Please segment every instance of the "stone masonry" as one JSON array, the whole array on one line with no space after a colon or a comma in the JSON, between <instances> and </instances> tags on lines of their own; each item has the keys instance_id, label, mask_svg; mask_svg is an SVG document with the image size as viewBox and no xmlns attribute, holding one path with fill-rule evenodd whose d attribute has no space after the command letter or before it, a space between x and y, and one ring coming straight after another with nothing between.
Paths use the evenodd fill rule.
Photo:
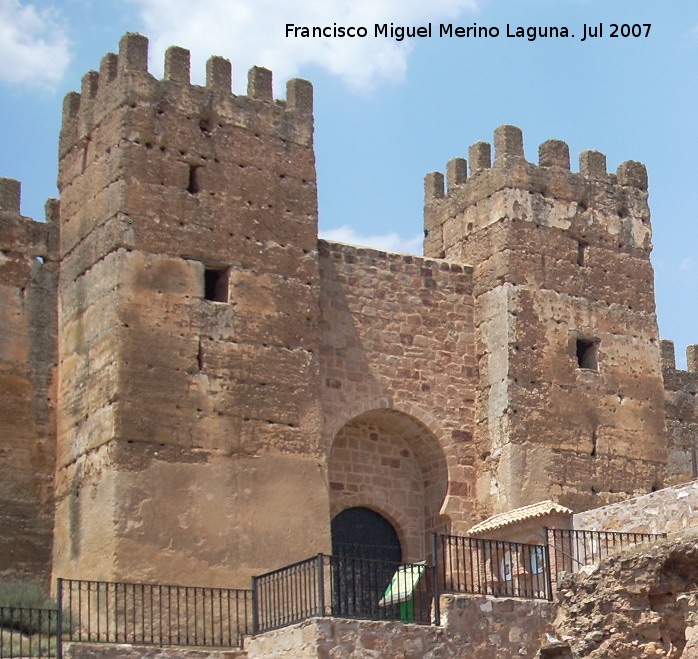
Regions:
<instances>
[{"instance_id":1,"label":"stone masonry","mask_svg":"<svg viewBox=\"0 0 698 659\"><path fill-rule=\"evenodd\" d=\"M479 378L475 438L480 458L478 500L496 512L551 498L577 511L662 486L667 456L662 376L650 261L651 239L645 166L633 161L621 164L616 174L607 174L605 155L588 150L580 155L580 173L571 173L568 145L553 139L540 146L538 166L524 160L521 130L505 125L494 132L495 159L491 164L490 145L480 142L470 148L470 178L466 178L466 163L458 158L448 164L446 192L442 174L427 176L425 210L426 254L472 264Z\"/></svg>"},{"instance_id":2,"label":"stone masonry","mask_svg":"<svg viewBox=\"0 0 698 659\"><path fill-rule=\"evenodd\" d=\"M148 73L148 39L129 33L65 101L59 151L59 201L48 202L46 223L20 216L20 183L0 179L0 379L0 575L120 580L247 588L251 576L332 549L332 521L349 508L382 516L395 531L403 560L427 559L432 531L461 534L492 514L551 499L577 513L696 478L698 352L690 347L687 372L675 370L672 345L659 342L654 300L647 174L643 165L630 160L609 174L601 152L582 152L579 172L571 172L568 146L554 139L540 146L538 165L524 160L522 131L510 125L495 130L494 147L478 141L463 158L426 177L424 258L319 241L311 84L289 80L285 100L273 100L271 72L251 69L246 96L231 93L232 64L219 56L208 60L204 86L190 84L189 51L174 46L167 51L162 80Z\"/></svg>"}]
</instances>

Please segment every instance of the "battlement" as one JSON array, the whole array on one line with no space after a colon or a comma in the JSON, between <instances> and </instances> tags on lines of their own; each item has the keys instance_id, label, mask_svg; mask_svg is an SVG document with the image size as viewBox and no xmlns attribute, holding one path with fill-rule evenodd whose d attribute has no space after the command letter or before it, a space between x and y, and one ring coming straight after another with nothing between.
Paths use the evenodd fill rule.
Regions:
<instances>
[{"instance_id":1,"label":"battlement","mask_svg":"<svg viewBox=\"0 0 698 659\"><path fill-rule=\"evenodd\" d=\"M0 178L0 250L27 255L43 259L53 257L56 245L58 226L58 201L54 199L48 200L45 207L45 222L38 222L21 214L21 182L8 178Z\"/></svg>"},{"instance_id":2,"label":"battlement","mask_svg":"<svg viewBox=\"0 0 698 659\"><path fill-rule=\"evenodd\" d=\"M17 180L6 178L0 178L0 212L7 213L20 214L21 192L21 183Z\"/></svg>"},{"instance_id":3,"label":"battlement","mask_svg":"<svg viewBox=\"0 0 698 659\"><path fill-rule=\"evenodd\" d=\"M644 165L636 161L624 161L613 174L607 171L606 156L599 151L587 150L581 152L579 158L579 173L571 173L569 146L561 140L549 140L540 145L538 165L527 162L524 155L522 130L515 126L504 125L497 128L494 133L495 158L492 163L491 146L488 142L479 141L470 146L468 156L470 163L470 179L466 159L456 157L447 163L446 177L440 172L432 172L425 176L425 202L447 198L457 192L461 196L468 193L477 198L488 196L493 192L492 186L501 185L501 177L496 176L501 169L520 169L520 176L511 178L507 172L506 187L544 191L546 183L553 183L552 178L559 179L563 173L569 173L567 185L572 193L583 194L582 185L586 183L601 183L633 187L646 192L648 185L647 173ZM473 189L477 183L478 190L463 190L471 183Z\"/></svg>"},{"instance_id":4,"label":"battlement","mask_svg":"<svg viewBox=\"0 0 698 659\"><path fill-rule=\"evenodd\" d=\"M512 219L524 219L566 229L572 226L579 240L615 244L618 248L647 253L651 250L651 234L647 199L648 179L645 165L636 161L624 161L613 174L607 171L606 156L599 151L585 150L579 155L579 172L571 172L569 146L561 140L548 140L539 146L538 165L525 160L522 130L517 127L504 124L494 131L494 160L490 143L478 141L469 148L468 159L455 158L448 162L445 175L440 172L428 173L425 178L425 248L430 255L446 254L456 241L490 223L481 212L479 221L463 220L466 210L483 202L496 205L495 197L504 190L522 191L515 208L507 209L506 216ZM558 207L553 213L545 210L552 202Z\"/></svg>"},{"instance_id":5,"label":"battlement","mask_svg":"<svg viewBox=\"0 0 698 659\"><path fill-rule=\"evenodd\" d=\"M82 78L81 93L71 92L64 98L60 146L61 156L83 141L108 113L121 106L149 106L160 114L176 108L199 120L204 128L215 118L218 122L246 127L263 125L281 133L283 137L307 146L312 145L312 128L313 92L311 82L295 78L288 81L286 100L274 100L272 88L272 72L260 67L253 67L248 74L247 96L237 96L232 93L232 66L229 60L216 55L207 61L205 86L190 84L190 51L173 45L165 52L164 77L159 81L148 72L148 39L140 34L130 33L121 38L118 54L110 53L103 57L99 71L90 71Z\"/></svg>"},{"instance_id":6,"label":"battlement","mask_svg":"<svg viewBox=\"0 0 698 659\"><path fill-rule=\"evenodd\" d=\"M663 369L676 370L675 348L673 340L660 340L661 360ZM698 343L687 346L686 350L687 372L692 373L698 373Z\"/></svg>"}]
</instances>

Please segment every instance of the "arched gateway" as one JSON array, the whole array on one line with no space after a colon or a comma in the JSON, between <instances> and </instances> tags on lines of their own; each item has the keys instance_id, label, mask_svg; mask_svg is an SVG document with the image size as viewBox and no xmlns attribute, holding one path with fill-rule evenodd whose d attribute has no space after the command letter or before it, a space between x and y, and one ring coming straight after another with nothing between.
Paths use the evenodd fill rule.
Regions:
<instances>
[{"instance_id":1,"label":"arched gateway","mask_svg":"<svg viewBox=\"0 0 698 659\"><path fill-rule=\"evenodd\" d=\"M354 544L356 549L365 552L379 552L378 545L397 546L401 554L396 560L415 561L425 558L428 552L428 533L439 529L439 516L446 494L448 481L445 455L436 437L424 424L411 415L391 409L378 409L361 413L343 425L334 438L329 457L329 475L333 549ZM392 532L396 541L390 540Z\"/></svg>"}]
</instances>

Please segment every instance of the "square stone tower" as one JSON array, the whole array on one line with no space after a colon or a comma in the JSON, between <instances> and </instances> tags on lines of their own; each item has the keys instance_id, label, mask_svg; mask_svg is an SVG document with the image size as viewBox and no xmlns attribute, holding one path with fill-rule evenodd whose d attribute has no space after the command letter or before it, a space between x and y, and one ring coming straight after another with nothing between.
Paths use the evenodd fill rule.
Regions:
<instances>
[{"instance_id":1,"label":"square stone tower","mask_svg":"<svg viewBox=\"0 0 698 659\"><path fill-rule=\"evenodd\" d=\"M446 191L442 173L427 175L425 210L425 255L471 264L474 268L475 328L480 378L476 406L476 439L479 456L478 500L494 513L551 498L578 511L661 487L667 456L663 385L650 256L651 234L645 166L634 161L622 163L615 174L607 173L605 155L589 150L580 155L580 173L571 173L568 145L555 139L540 146L538 166L525 161L521 130L504 125L494 132L495 159L491 164L490 144L479 142L470 147L470 178L463 158L448 162Z\"/></svg>"},{"instance_id":2,"label":"square stone tower","mask_svg":"<svg viewBox=\"0 0 698 659\"><path fill-rule=\"evenodd\" d=\"M313 146L312 87L303 80L289 81L286 101L273 100L271 72L256 67L250 71L247 97L231 94L231 63L217 56L208 61L205 87L189 84L189 51L175 47L167 50L163 80L157 80L147 71L147 38L132 33L122 38L118 55L106 55L99 70L85 75L81 93L66 96L60 143L60 223L58 436L54 573L63 577L248 586L249 575L329 548L329 510L325 472L320 455L317 204Z\"/></svg>"}]
</instances>

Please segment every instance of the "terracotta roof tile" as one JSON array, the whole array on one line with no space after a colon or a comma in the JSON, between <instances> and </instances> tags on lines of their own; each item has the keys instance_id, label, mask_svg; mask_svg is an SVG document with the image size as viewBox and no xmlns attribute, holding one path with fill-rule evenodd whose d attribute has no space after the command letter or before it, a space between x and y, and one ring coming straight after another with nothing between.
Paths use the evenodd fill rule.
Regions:
<instances>
[{"instance_id":1,"label":"terracotta roof tile","mask_svg":"<svg viewBox=\"0 0 698 659\"><path fill-rule=\"evenodd\" d=\"M474 535L493 530L519 522L553 513L572 514L572 510L552 501L548 500L495 515L475 525L468 531L468 535Z\"/></svg>"}]
</instances>

